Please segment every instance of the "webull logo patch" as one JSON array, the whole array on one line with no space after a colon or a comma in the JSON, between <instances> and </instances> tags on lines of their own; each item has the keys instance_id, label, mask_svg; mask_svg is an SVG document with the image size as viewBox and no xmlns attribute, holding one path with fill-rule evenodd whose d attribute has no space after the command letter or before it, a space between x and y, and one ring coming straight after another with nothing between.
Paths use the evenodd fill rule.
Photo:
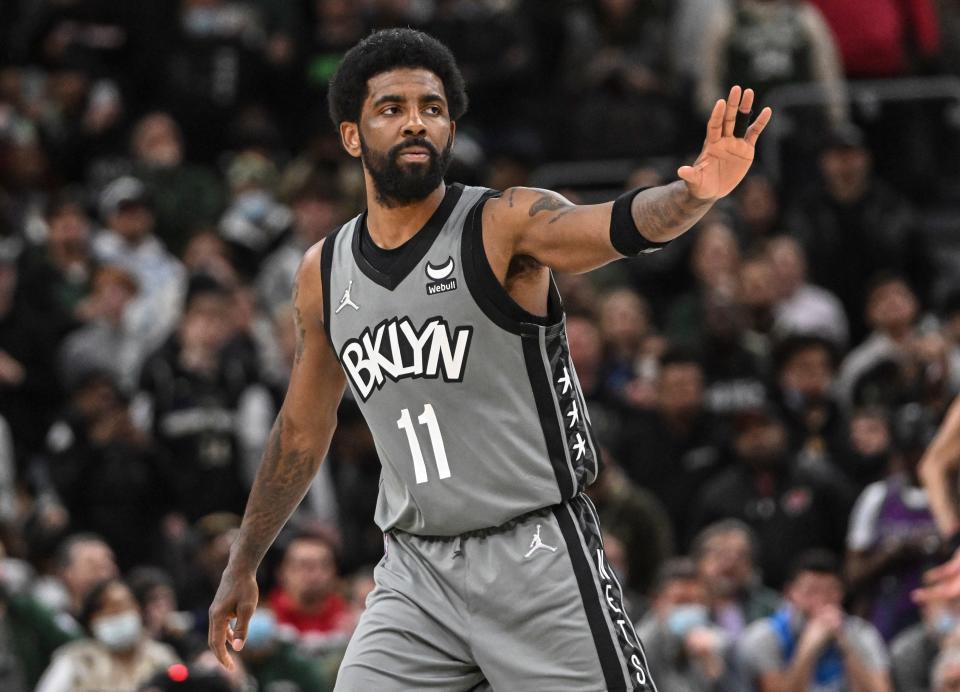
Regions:
<instances>
[{"instance_id":1,"label":"webull logo patch","mask_svg":"<svg viewBox=\"0 0 960 692\"><path fill-rule=\"evenodd\" d=\"M425 266L425 273L430 281L426 285L426 291L428 295L436 295L457 289L457 283L456 279L451 277L455 269L455 260L449 256L447 261L441 265L437 266L427 262Z\"/></svg>"}]
</instances>

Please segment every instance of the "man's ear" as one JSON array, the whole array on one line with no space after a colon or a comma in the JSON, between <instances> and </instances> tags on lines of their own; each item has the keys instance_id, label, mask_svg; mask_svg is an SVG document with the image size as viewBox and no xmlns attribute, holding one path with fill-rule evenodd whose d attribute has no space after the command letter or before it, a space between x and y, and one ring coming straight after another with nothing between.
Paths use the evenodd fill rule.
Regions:
<instances>
[{"instance_id":1,"label":"man's ear","mask_svg":"<svg viewBox=\"0 0 960 692\"><path fill-rule=\"evenodd\" d=\"M341 143L348 154L355 158L360 158L362 151L360 141L359 127L358 123L345 121L340 123L339 129L341 138Z\"/></svg>"}]
</instances>

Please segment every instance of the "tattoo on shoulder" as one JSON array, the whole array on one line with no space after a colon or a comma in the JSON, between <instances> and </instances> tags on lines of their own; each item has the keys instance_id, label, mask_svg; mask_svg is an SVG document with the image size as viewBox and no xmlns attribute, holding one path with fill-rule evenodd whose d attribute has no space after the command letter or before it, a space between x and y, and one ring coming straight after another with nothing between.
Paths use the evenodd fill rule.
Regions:
<instances>
[{"instance_id":1,"label":"tattoo on shoulder","mask_svg":"<svg viewBox=\"0 0 960 692\"><path fill-rule=\"evenodd\" d=\"M513 209L514 203L514 197L516 190L516 188L511 188L508 197L508 206Z\"/></svg>"},{"instance_id":2,"label":"tattoo on shoulder","mask_svg":"<svg viewBox=\"0 0 960 692\"><path fill-rule=\"evenodd\" d=\"M532 217L542 211L554 211L572 206L569 203L550 194L542 194L539 198L532 203L528 211L529 216Z\"/></svg>"}]
</instances>

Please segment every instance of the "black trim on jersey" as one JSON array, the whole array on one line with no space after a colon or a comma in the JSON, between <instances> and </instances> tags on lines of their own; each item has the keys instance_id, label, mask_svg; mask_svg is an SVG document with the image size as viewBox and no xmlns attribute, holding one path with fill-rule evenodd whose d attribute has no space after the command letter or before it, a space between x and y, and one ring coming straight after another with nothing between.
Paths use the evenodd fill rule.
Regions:
<instances>
[{"instance_id":1,"label":"black trim on jersey","mask_svg":"<svg viewBox=\"0 0 960 692\"><path fill-rule=\"evenodd\" d=\"M578 528L568 510L568 505L564 503L553 509L569 555L592 636L595 643L607 690L626 690L621 648L611 635L604 611L605 606L600 599L597 583L588 560L593 559L585 555Z\"/></svg>"},{"instance_id":2,"label":"black trim on jersey","mask_svg":"<svg viewBox=\"0 0 960 692\"><path fill-rule=\"evenodd\" d=\"M461 243L461 264L465 281L475 302L491 321L507 331L516 334L536 333L537 326L551 326L563 320L562 304L551 273L546 316L539 316L527 311L514 301L495 275L486 255L482 238L482 210L487 200L500 194L491 190L481 198L468 213L465 221Z\"/></svg>"},{"instance_id":3,"label":"black trim on jersey","mask_svg":"<svg viewBox=\"0 0 960 692\"><path fill-rule=\"evenodd\" d=\"M533 394L547 450L555 475L559 489L561 503L573 497L576 491L571 476L571 470L564 447L567 438L554 401L554 391L550 373L545 368L539 342L539 328L530 333L520 335L525 364Z\"/></svg>"},{"instance_id":4,"label":"black trim on jersey","mask_svg":"<svg viewBox=\"0 0 960 692\"><path fill-rule=\"evenodd\" d=\"M368 234L366 210L362 213L352 239L352 248L354 260L362 273L379 285L389 290L394 290L419 263L423 259L452 213L464 190L461 184L455 183L447 186L443 200L423 227L399 248L383 251L391 257L391 265L387 271L382 271L373 265L361 250L361 234ZM393 255L394 250L399 251Z\"/></svg>"},{"instance_id":5,"label":"black trim on jersey","mask_svg":"<svg viewBox=\"0 0 960 692\"><path fill-rule=\"evenodd\" d=\"M325 238L321 251L321 276L323 296L323 323L329 345L336 352L333 343L330 324L331 316L331 279L332 263L336 240L343 227L343 226Z\"/></svg>"}]
</instances>

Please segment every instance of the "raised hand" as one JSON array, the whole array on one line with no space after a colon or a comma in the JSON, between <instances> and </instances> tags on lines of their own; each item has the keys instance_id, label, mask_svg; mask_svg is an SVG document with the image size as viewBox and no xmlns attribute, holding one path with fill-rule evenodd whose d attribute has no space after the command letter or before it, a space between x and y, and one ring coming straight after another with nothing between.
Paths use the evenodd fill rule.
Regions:
<instances>
[{"instance_id":1,"label":"raised hand","mask_svg":"<svg viewBox=\"0 0 960 692\"><path fill-rule=\"evenodd\" d=\"M708 122L706 138L701 153L692 166L683 166L678 171L678 175L688 186L690 193L696 198L706 200L716 200L729 194L745 176L753 162L756 142L773 115L769 107L764 108L742 137L736 135L734 130L738 112L745 115L751 111L754 99L753 89L741 90L741 86L732 86L727 100L719 99L715 105Z\"/></svg>"}]
</instances>

